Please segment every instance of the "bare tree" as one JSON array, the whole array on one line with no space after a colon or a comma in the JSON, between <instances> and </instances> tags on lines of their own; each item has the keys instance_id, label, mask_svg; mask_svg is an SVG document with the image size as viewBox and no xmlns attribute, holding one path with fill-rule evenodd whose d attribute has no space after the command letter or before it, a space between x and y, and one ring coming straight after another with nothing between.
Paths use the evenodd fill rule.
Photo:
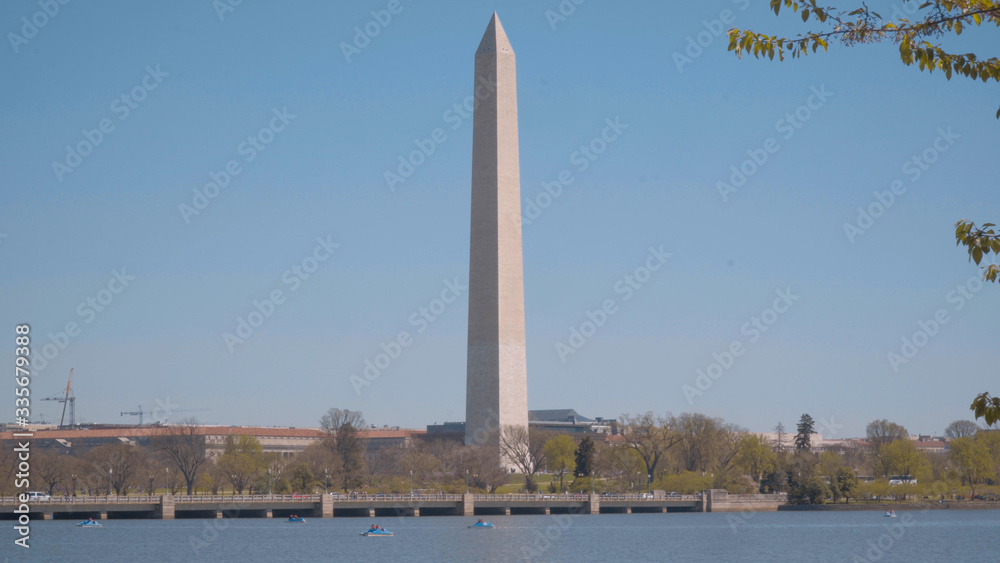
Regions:
<instances>
[{"instance_id":1,"label":"bare tree","mask_svg":"<svg viewBox=\"0 0 1000 563\"><path fill-rule=\"evenodd\" d=\"M647 484L651 483L658 465L668 450L679 442L681 438L673 429L674 419L670 416L663 418L654 417L652 411L644 414L632 416L626 413L621 416L619 422L619 430L625 442L636 451L645 464L647 479Z\"/></svg>"},{"instance_id":2,"label":"bare tree","mask_svg":"<svg viewBox=\"0 0 1000 563\"><path fill-rule=\"evenodd\" d=\"M506 461L514 465L524 476L526 491L533 492L537 489L533 478L545 461L544 445L548 437L544 432L521 425L502 425L499 435L499 442L501 457Z\"/></svg>"},{"instance_id":3,"label":"bare tree","mask_svg":"<svg viewBox=\"0 0 1000 563\"><path fill-rule=\"evenodd\" d=\"M32 467L32 472L37 475L46 485L48 494L52 495L57 487L67 481L72 476L73 460L70 456L64 455L40 453L30 456L33 462Z\"/></svg>"},{"instance_id":4,"label":"bare tree","mask_svg":"<svg viewBox=\"0 0 1000 563\"><path fill-rule=\"evenodd\" d=\"M895 441L908 439L909 435L906 429L902 426L884 419L871 421L866 427L866 433L869 451L874 464L881 473L887 476L891 471L888 462L883 454L883 447Z\"/></svg>"},{"instance_id":5,"label":"bare tree","mask_svg":"<svg viewBox=\"0 0 1000 563\"><path fill-rule=\"evenodd\" d=\"M139 484L139 473L146 463L146 453L137 446L118 443L103 445L95 448L86 454L85 459L90 465L92 472L91 477L93 481L100 482L107 478L115 494L127 494L129 490Z\"/></svg>"},{"instance_id":6,"label":"bare tree","mask_svg":"<svg viewBox=\"0 0 1000 563\"><path fill-rule=\"evenodd\" d=\"M472 487L486 490L490 493L495 493L500 486L507 483L508 471L500 462L500 457L497 451L483 446L461 446L461 463L455 476L462 479L468 476L469 482Z\"/></svg>"},{"instance_id":7,"label":"bare tree","mask_svg":"<svg viewBox=\"0 0 1000 563\"><path fill-rule=\"evenodd\" d=\"M780 454L784 453L784 440L786 433L785 428L782 422L779 422L774 428L775 433L777 434L776 451Z\"/></svg>"},{"instance_id":8,"label":"bare tree","mask_svg":"<svg viewBox=\"0 0 1000 563\"><path fill-rule=\"evenodd\" d=\"M672 427L678 436L677 449L682 469L689 471L698 471L721 470L726 468L736 453L737 444L746 432L741 427L726 423L722 418L710 418L699 413L684 413L674 419Z\"/></svg>"},{"instance_id":9,"label":"bare tree","mask_svg":"<svg viewBox=\"0 0 1000 563\"><path fill-rule=\"evenodd\" d=\"M360 411L354 411L336 408L331 408L320 420L321 427L326 433L325 442L330 449L337 453L342 463L342 484L345 491L363 485L365 475L365 445L360 433L366 424L363 415Z\"/></svg>"},{"instance_id":10,"label":"bare tree","mask_svg":"<svg viewBox=\"0 0 1000 563\"><path fill-rule=\"evenodd\" d=\"M950 424L945 430L945 435L949 440L953 440L964 437L974 437L981 428L974 422L963 420L956 420Z\"/></svg>"},{"instance_id":11,"label":"bare tree","mask_svg":"<svg viewBox=\"0 0 1000 563\"><path fill-rule=\"evenodd\" d=\"M305 463L309 466L310 470L317 479L323 479L325 489L331 484L342 481L342 477L341 473L343 464L338 454L323 443L319 442L309 446L296 456L296 460Z\"/></svg>"},{"instance_id":12,"label":"bare tree","mask_svg":"<svg viewBox=\"0 0 1000 563\"><path fill-rule=\"evenodd\" d=\"M210 491L212 495L218 495L227 480L227 476L225 471L220 465L220 458L214 457L204 465L202 472L202 480L204 484Z\"/></svg>"},{"instance_id":13,"label":"bare tree","mask_svg":"<svg viewBox=\"0 0 1000 563\"><path fill-rule=\"evenodd\" d=\"M866 427L866 435L868 441L876 450L885 444L898 440L907 439L909 435L906 429L902 426L884 419L871 421Z\"/></svg>"},{"instance_id":14,"label":"bare tree","mask_svg":"<svg viewBox=\"0 0 1000 563\"><path fill-rule=\"evenodd\" d=\"M17 458L17 453L15 449L18 445L16 441L12 440L0 440L0 495L8 496L18 490L14 487L14 475L16 474Z\"/></svg>"},{"instance_id":15,"label":"bare tree","mask_svg":"<svg viewBox=\"0 0 1000 563\"><path fill-rule=\"evenodd\" d=\"M187 488L187 494L192 495L199 470L208 460L205 442L205 436L200 433L200 428L196 419L190 418L185 420L179 425L162 427L151 439L152 446L164 459L169 466L177 469L185 481Z\"/></svg>"},{"instance_id":16,"label":"bare tree","mask_svg":"<svg viewBox=\"0 0 1000 563\"><path fill-rule=\"evenodd\" d=\"M420 484L432 479L434 475L441 475L442 464L438 458L417 448L411 448L401 451L399 456L396 459L396 467L398 467L402 475L408 476L412 474L413 479L416 483Z\"/></svg>"},{"instance_id":17,"label":"bare tree","mask_svg":"<svg viewBox=\"0 0 1000 563\"><path fill-rule=\"evenodd\" d=\"M401 459L404 455L404 450L393 448L387 448L383 447L368 453L365 457L365 467L367 478L367 483L369 487L376 487L381 486L383 478L392 475L398 475L402 468L400 464ZM414 452L414 448L409 448L406 453Z\"/></svg>"}]
</instances>

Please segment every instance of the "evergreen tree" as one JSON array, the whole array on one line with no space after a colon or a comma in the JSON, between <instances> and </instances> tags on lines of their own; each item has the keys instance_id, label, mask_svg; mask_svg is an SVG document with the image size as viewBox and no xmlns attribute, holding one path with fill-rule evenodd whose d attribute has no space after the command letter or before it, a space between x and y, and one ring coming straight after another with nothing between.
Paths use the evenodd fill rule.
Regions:
<instances>
[{"instance_id":1,"label":"evergreen tree","mask_svg":"<svg viewBox=\"0 0 1000 563\"><path fill-rule=\"evenodd\" d=\"M774 429L777 434L777 453L784 453L784 446L785 428L782 422L779 422Z\"/></svg>"},{"instance_id":2,"label":"evergreen tree","mask_svg":"<svg viewBox=\"0 0 1000 563\"><path fill-rule=\"evenodd\" d=\"M575 463L576 467L575 472L575 477L590 477L594 470L594 466L595 446L590 437L585 437L578 446L575 452Z\"/></svg>"},{"instance_id":3,"label":"evergreen tree","mask_svg":"<svg viewBox=\"0 0 1000 563\"><path fill-rule=\"evenodd\" d=\"M807 414L803 414L800 419L797 425L797 433L794 440L794 443L796 451L808 451L811 447L811 441L810 437L813 432L814 434L814 421L811 416Z\"/></svg>"}]
</instances>

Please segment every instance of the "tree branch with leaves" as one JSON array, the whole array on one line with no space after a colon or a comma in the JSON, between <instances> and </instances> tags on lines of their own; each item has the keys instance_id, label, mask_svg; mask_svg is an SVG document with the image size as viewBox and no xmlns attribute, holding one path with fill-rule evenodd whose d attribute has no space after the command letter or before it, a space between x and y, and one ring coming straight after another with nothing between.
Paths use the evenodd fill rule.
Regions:
<instances>
[{"instance_id":1,"label":"tree branch with leaves","mask_svg":"<svg viewBox=\"0 0 1000 563\"><path fill-rule=\"evenodd\" d=\"M844 11L818 5L817 0L770 0L770 7L777 16L783 6L799 13L803 23L812 20L828 27L824 31L804 33L792 38L788 38L745 30L733 29L729 31L729 49L741 57L745 52L757 58L765 56L773 60L776 55L783 61L786 54L794 58L817 52L821 48L827 52L830 41L838 41L846 46L891 41L898 46L901 61L908 66L916 64L921 71L942 70L947 80L956 74L975 80L1000 82L1000 59L993 57L982 59L974 53L953 53L928 40L952 34L958 36L967 28L991 23L1000 28L1000 2L993 0L938 0L923 2L912 11L918 15L912 20L908 18L887 19L864 3L861 7ZM918 4L918 0L903 0L904 7ZM1000 108L995 116L1000 120Z\"/></svg>"}]
</instances>

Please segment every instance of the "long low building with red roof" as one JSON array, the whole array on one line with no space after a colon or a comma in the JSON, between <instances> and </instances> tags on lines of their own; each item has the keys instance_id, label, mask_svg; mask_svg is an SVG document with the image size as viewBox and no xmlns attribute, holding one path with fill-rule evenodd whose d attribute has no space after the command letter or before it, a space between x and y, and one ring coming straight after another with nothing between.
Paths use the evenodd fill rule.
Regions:
<instances>
[{"instance_id":1,"label":"long low building with red roof","mask_svg":"<svg viewBox=\"0 0 1000 563\"><path fill-rule=\"evenodd\" d=\"M80 455L96 447L111 443L121 443L147 446L153 436L161 435L181 426L161 425L139 426L95 425L89 428L67 429L37 427L0 432L0 440L13 440L15 432L32 431L32 448L53 453ZM194 433L204 436L209 455L221 453L224 449L228 437L246 435L257 438L264 451L290 456L323 439L325 432L317 428L293 428L238 426L197 426ZM369 450L385 448L405 448L410 446L415 438L419 439L426 434L426 430L391 428L370 428L361 431L361 437L365 439Z\"/></svg>"}]
</instances>

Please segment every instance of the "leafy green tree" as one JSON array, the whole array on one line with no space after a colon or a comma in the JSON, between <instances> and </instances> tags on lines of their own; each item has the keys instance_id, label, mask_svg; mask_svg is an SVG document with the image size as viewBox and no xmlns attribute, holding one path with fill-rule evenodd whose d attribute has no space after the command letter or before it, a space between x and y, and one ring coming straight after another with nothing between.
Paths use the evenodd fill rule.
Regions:
<instances>
[{"instance_id":1,"label":"leafy green tree","mask_svg":"<svg viewBox=\"0 0 1000 563\"><path fill-rule=\"evenodd\" d=\"M797 425L797 433L794 440L794 443L796 451L809 451L811 447L811 434L815 433L814 426L814 422L811 416L807 414L803 414L800 419Z\"/></svg>"},{"instance_id":2,"label":"leafy green tree","mask_svg":"<svg viewBox=\"0 0 1000 563\"><path fill-rule=\"evenodd\" d=\"M905 427L884 419L879 419L871 422L866 426L866 438L870 454L878 472L884 477L888 477L893 470L883 451L887 445L897 441L908 440L909 434Z\"/></svg>"},{"instance_id":3,"label":"leafy green tree","mask_svg":"<svg viewBox=\"0 0 1000 563\"><path fill-rule=\"evenodd\" d=\"M290 486L293 492L312 493L315 483L315 477L309 467L306 463L298 463L294 468L291 473L289 481Z\"/></svg>"},{"instance_id":4,"label":"leafy green tree","mask_svg":"<svg viewBox=\"0 0 1000 563\"><path fill-rule=\"evenodd\" d=\"M969 260L980 265L983 258L988 256L992 252L1000 257L1000 233L996 232L992 223L986 223L979 229L973 221L961 220L956 225L956 245L962 245L966 247L969 255ZM980 267L984 270L983 279L996 283L1000 274L1000 265L993 264Z\"/></svg>"},{"instance_id":5,"label":"leafy green tree","mask_svg":"<svg viewBox=\"0 0 1000 563\"><path fill-rule=\"evenodd\" d=\"M803 23L813 19L828 29L818 32L810 32L791 38L756 33L748 30L731 29L729 49L741 57L745 51L758 58L762 55L772 59L776 54L781 61L787 52L793 59L821 49L827 51L831 38L848 46L889 40L897 44L901 61L908 66L916 64L921 71L941 70L948 80L955 73L968 78L1000 82L1000 60L995 57L984 60L972 53L951 53L927 40L949 34L960 35L965 28L988 22L1000 27L1000 3L989 0L936 0L921 2L914 0L902 0L904 13L895 12L892 19L885 18L863 3L860 7L844 11L818 5L816 0L771 0L770 6L777 16L783 6L800 13ZM899 17L914 14L915 18ZM996 116L1000 120L1000 109Z\"/></svg>"},{"instance_id":6,"label":"leafy green tree","mask_svg":"<svg viewBox=\"0 0 1000 563\"><path fill-rule=\"evenodd\" d=\"M267 468L266 461L261 444L256 437L249 435L228 435L226 441L226 446L223 454L216 460L216 465L238 494L243 494L243 490L252 486Z\"/></svg>"},{"instance_id":7,"label":"leafy green tree","mask_svg":"<svg viewBox=\"0 0 1000 563\"><path fill-rule=\"evenodd\" d=\"M963 484L970 485L970 495L975 496L975 485L990 477L994 473L988 450L985 446L985 441L969 437L963 437L951 442L950 454L960 473Z\"/></svg>"},{"instance_id":8,"label":"leafy green tree","mask_svg":"<svg viewBox=\"0 0 1000 563\"><path fill-rule=\"evenodd\" d=\"M972 221L962 220L956 223L956 244L965 245L969 254L969 259L980 265L983 257L992 252L1000 257L1000 233L996 232L992 223L986 223L979 229ZM994 398L987 392L983 392L975 397L970 407L977 419L982 418L989 427L1000 421L1000 396ZM992 264L981 267L984 271L983 279L997 283L1000 278L1000 265ZM1000 111L998 111L998 118L1000 118ZM996 10L993 15L996 19Z\"/></svg>"},{"instance_id":9,"label":"leafy green tree","mask_svg":"<svg viewBox=\"0 0 1000 563\"><path fill-rule=\"evenodd\" d=\"M759 489L764 475L773 470L775 466L775 455L766 439L756 434L746 434L740 441L737 447L735 462L737 466L752 479Z\"/></svg>"},{"instance_id":10,"label":"leafy green tree","mask_svg":"<svg viewBox=\"0 0 1000 563\"><path fill-rule=\"evenodd\" d=\"M978 433L975 438L977 442L980 442L985 449L987 453L993 468L990 478L995 485L1000 484L1000 431L987 431Z\"/></svg>"},{"instance_id":11,"label":"leafy green tree","mask_svg":"<svg viewBox=\"0 0 1000 563\"><path fill-rule=\"evenodd\" d=\"M989 392L984 392L976 397L970 407L977 419L982 418L988 426L994 426L1000 419L1000 396L992 397Z\"/></svg>"},{"instance_id":12,"label":"leafy green tree","mask_svg":"<svg viewBox=\"0 0 1000 563\"><path fill-rule=\"evenodd\" d=\"M857 494L859 481L855 473L851 468L845 466L839 468L835 475L834 481L841 495L845 499L845 503L849 503L849 499L853 497Z\"/></svg>"},{"instance_id":13,"label":"leafy green tree","mask_svg":"<svg viewBox=\"0 0 1000 563\"><path fill-rule=\"evenodd\" d=\"M595 448L594 443L588 435L579 444L575 452L575 467L574 476L579 477L590 477L594 472L594 464Z\"/></svg>"},{"instance_id":14,"label":"leafy green tree","mask_svg":"<svg viewBox=\"0 0 1000 563\"><path fill-rule=\"evenodd\" d=\"M824 504L827 497L831 495L830 489L824 479L818 476L811 476L800 481L794 481L788 496L789 502L793 504Z\"/></svg>"},{"instance_id":15,"label":"leafy green tree","mask_svg":"<svg viewBox=\"0 0 1000 563\"><path fill-rule=\"evenodd\" d=\"M228 480L224 470L218 465L218 457L206 463L201 473L201 482L204 488L207 488L212 495L218 495Z\"/></svg>"},{"instance_id":16,"label":"leafy green tree","mask_svg":"<svg viewBox=\"0 0 1000 563\"><path fill-rule=\"evenodd\" d=\"M770 493L787 492L789 488L789 476L787 472L784 468L778 467L772 472L766 474L762 480L760 486L762 491L766 493Z\"/></svg>"},{"instance_id":17,"label":"leafy green tree","mask_svg":"<svg viewBox=\"0 0 1000 563\"><path fill-rule=\"evenodd\" d=\"M324 442L320 441L307 447L295 457L297 461L305 463L309 466L310 470L317 479L324 479L324 490L331 485L341 481L341 477L340 473L343 466L338 454L327 446Z\"/></svg>"},{"instance_id":18,"label":"leafy green tree","mask_svg":"<svg viewBox=\"0 0 1000 563\"><path fill-rule=\"evenodd\" d=\"M903 440L897 440L884 445L881 449L881 454L889 474L912 477L916 477L918 469L927 464L926 460L916 448L913 442L908 439Z\"/></svg>"},{"instance_id":19,"label":"leafy green tree","mask_svg":"<svg viewBox=\"0 0 1000 563\"><path fill-rule=\"evenodd\" d=\"M559 492L564 490L563 484L564 476L567 471L572 472L575 470L575 455L576 443L570 436L563 434L549 439L544 446L546 462L547 468L551 471L555 471L559 477Z\"/></svg>"}]
</instances>

